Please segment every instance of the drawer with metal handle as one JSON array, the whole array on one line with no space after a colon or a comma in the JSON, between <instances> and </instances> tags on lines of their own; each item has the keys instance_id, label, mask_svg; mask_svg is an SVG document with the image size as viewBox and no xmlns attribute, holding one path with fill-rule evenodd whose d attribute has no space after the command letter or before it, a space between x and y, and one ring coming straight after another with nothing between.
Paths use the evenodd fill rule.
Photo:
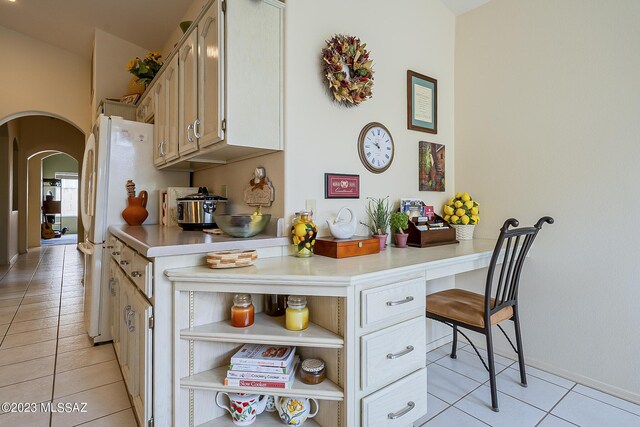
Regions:
<instances>
[{"instance_id":1,"label":"drawer with metal handle","mask_svg":"<svg viewBox=\"0 0 640 427\"><path fill-rule=\"evenodd\" d=\"M120 260L121 260L122 250L124 246L123 243L118 240L114 238L110 238L110 240L107 245L106 244L105 250L109 251L113 259L119 264Z\"/></svg>"},{"instance_id":2,"label":"drawer with metal handle","mask_svg":"<svg viewBox=\"0 0 640 427\"><path fill-rule=\"evenodd\" d=\"M136 253L133 258L129 274L129 276L139 290L149 298L153 298L153 277L152 270L153 264L147 259Z\"/></svg>"},{"instance_id":3,"label":"drawer with metal handle","mask_svg":"<svg viewBox=\"0 0 640 427\"><path fill-rule=\"evenodd\" d=\"M364 392L372 391L399 379L426 366L426 341L425 318L421 316L361 337L361 387Z\"/></svg>"},{"instance_id":4,"label":"drawer with metal handle","mask_svg":"<svg viewBox=\"0 0 640 427\"><path fill-rule=\"evenodd\" d=\"M121 253L119 263L120 267L124 270L127 275L130 275L131 270L135 253L131 248L125 246L121 249Z\"/></svg>"},{"instance_id":5,"label":"drawer with metal handle","mask_svg":"<svg viewBox=\"0 0 640 427\"><path fill-rule=\"evenodd\" d=\"M382 324L386 322L395 322L414 317L420 313L424 316L425 306L425 292L426 287L424 278L421 277L379 287L367 289L361 292L362 306L361 325L363 328L376 323Z\"/></svg>"},{"instance_id":6,"label":"drawer with metal handle","mask_svg":"<svg viewBox=\"0 0 640 427\"><path fill-rule=\"evenodd\" d=\"M427 411L427 370L424 368L362 399L362 427L369 427L383 426L388 427L396 427L413 426L413 422L425 415Z\"/></svg>"}]
</instances>

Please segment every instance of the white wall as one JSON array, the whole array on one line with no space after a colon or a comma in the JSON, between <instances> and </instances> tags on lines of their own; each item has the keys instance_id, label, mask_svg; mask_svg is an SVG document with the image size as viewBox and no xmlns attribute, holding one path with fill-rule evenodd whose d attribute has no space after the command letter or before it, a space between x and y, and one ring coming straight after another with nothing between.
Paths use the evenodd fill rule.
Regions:
<instances>
[{"instance_id":1,"label":"white wall","mask_svg":"<svg viewBox=\"0 0 640 427\"><path fill-rule=\"evenodd\" d=\"M452 194L455 184L453 172L454 150L453 85L455 16L438 0L409 0L391 5L388 1L376 0L366 2L331 0L326 1L297 0L287 2L286 12L285 83L285 174L286 190L285 213L288 221L295 211L305 208L305 199L316 199L316 223L322 226L320 234L328 235L325 219L336 214L341 206L351 206L364 221L365 196L383 197L388 195L397 203L401 197L419 197L429 204L440 205ZM321 71L321 52L326 40L337 33L345 33L358 36L366 43L374 63L374 97L355 108L343 108L333 102L326 90ZM438 79L438 135L407 130L406 95L406 73L409 69ZM368 172L360 162L357 150L357 138L362 128L371 121L381 122L389 129L395 141L395 160L386 172L378 175ZM418 192L418 144L420 140L446 144L447 193ZM324 176L325 172L359 174L361 178L361 199L324 200ZM357 234L364 234L368 231L361 226Z\"/></svg>"},{"instance_id":2,"label":"white wall","mask_svg":"<svg viewBox=\"0 0 640 427\"><path fill-rule=\"evenodd\" d=\"M95 32L93 56L93 86L94 90L91 107L92 114L94 114L100 102L106 98L118 99L127 94L127 87L130 80L133 75L127 71L126 67L128 62L136 57L144 57L150 49L141 47L96 28Z\"/></svg>"},{"instance_id":3,"label":"white wall","mask_svg":"<svg viewBox=\"0 0 640 427\"><path fill-rule=\"evenodd\" d=\"M640 156L640 85L637 78L640 67L640 3L635 0L602 1L564 0L495 0L458 18L456 36L456 185L481 201L479 236L495 237L501 222L512 215L528 225L544 214L554 216L556 223L542 230L523 273L520 296L525 352L529 363L639 402L640 398L640 342L637 331L640 324L640 297L636 218L640 205L635 183L640 179L637 163ZM457 286L480 290L482 274L458 276Z\"/></svg>"},{"instance_id":4,"label":"white wall","mask_svg":"<svg viewBox=\"0 0 640 427\"><path fill-rule=\"evenodd\" d=\"M40 225L42 222L41 203L38 201L42 200L42 159L52 154L50 153L41 153L33 156L29 159L27 168L28 172L28 188L27 193L29 197L29 201L27 205L27 222L26 226L27 244L28 249L40 246Z\"/></svg>"},{"instance_id":5,"label":"white wall","mask_svg":"<svg viewBox=\"0 0 640 427\"><path fill-rule=\"evenodd\" d=\"M54 114L67 120L86 133L90 128L90 61L77 55L0 26L0 51L3 57L3 65L0 69L0 124L4 123L7 118L23 112L45 112Z\"/></svg>"}]
</instances>

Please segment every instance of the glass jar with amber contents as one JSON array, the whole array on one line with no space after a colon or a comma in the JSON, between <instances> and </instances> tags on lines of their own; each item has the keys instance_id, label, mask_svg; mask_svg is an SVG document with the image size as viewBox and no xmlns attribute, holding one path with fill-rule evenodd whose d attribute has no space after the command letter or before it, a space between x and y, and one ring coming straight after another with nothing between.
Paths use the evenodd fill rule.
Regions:
<instances>
[{"instance_id":1,"label":"glass jar with amber contents","mask_svg":"<svg viewBox=\"0 0 640 427\"><path fill-rule=\"evenodd\" d=\"M252 298L250 294L236 294L233 298L233 305L231 309L231 324L235 327L246 327L251 326L254 322L254 307L252 303Z\"/></svg>"},{"instance_id":2,"label":"glass jar with amber contents","mask_svg":"<svg viewBox=\"0 0 640 427\"><path fill-rule=\"evenodd\" d=\"M319 359L307 359L302 362L300 373L300 378L303 383L313 385L321 383L326 378L325 369L325 364L323 360Z\"/></svg>"}]
</instances>

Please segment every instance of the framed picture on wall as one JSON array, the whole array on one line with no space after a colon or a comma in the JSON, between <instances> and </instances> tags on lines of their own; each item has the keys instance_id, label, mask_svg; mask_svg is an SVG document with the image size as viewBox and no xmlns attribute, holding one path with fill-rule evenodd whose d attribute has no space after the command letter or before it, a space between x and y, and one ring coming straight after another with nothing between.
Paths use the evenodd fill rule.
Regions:
<instances>
[{"instance_id":1,"label":"framed picture on wall","mask_svg":"<svg viewBox=\"0 0 640 427\"><path fill-rule=\"evenodd\" d=\"M419 191L434 191L445 192L445 145L433 143L423 141L419 141Z\"/></svg>"},{"instance_id":2,"label":"framed picture on wall","mask_svg":"<svg viewBox=\"0 0 640 427\"><path fill-rule=\"evenodd\" d=\"M343 174L325 173L325 199L331 199L348 198L359 199L359 182L360 178L359 175Z\"/></svg>"},{"instance_id":3,"label":"framed picture on wall","mask_svg":"<svg viewBox=\"0 0 640 427\"><path fill-rule=\"evenodd\" d=\"M437 80L422 74L409 70L407 72L407 119L408 129L437 134Z\"/></svg>"}]
</instances>

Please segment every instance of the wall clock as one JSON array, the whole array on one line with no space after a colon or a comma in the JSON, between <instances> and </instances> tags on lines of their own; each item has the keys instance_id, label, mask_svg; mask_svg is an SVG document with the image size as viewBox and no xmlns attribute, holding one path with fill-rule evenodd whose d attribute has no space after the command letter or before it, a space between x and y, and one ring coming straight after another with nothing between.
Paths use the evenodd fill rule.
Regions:
<instances>
[{"instance_id":1,"label":"wall clock","mask_svg":"<svg viewBox=\"0 0 640 427\"><path fill-rule=\"evenodd\" d=\"M372 122L364 126L360 134L358 140L358 150L361 161L368 170L374 173L381 173L387 170L393 161L394 155L394 143L391 134L385 126L377 122Z\"/></svg>"}]
</instances>

